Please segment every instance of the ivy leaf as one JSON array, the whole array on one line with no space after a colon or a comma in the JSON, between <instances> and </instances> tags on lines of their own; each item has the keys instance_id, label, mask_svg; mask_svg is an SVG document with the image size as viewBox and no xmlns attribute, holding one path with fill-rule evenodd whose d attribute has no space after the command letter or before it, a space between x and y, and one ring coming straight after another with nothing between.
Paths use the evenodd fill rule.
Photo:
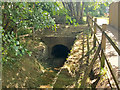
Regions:
<instances>
[{"instance_id":1,"label":"ivy leaf","mask_svg":"<svg viewBox=\"0 0 120 90\"><path fill-rule=\"evenodd\" d=\"M16 41L16 45L19 45L20 44L19 41Z\"/></svg>"},{"instance_id":2,"label":"ivy leaf","mask_svg":"<svg viewBox=\"0 0 120 90\"><path fill-rule=\"evenodd\" d=\"M32 54L32 52L31 51L27 51L28 55L31 56Z\"/></svg>"}]
</instances>

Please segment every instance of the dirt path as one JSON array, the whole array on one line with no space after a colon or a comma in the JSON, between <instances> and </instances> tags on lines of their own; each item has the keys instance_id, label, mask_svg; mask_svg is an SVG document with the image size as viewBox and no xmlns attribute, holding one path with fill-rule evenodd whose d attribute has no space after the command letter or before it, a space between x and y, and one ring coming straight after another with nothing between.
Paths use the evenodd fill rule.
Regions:
<instances>
[{"instance_id":1,"label":"dirt path","mask_svg":"<svg viewBox=\"0 0 120 90\"><path fill-rule=\"evenodd\" d=\"M98 25L107 24L108 24L108 18L97 18L97 21Z\"/></svg>"}]
</instances>

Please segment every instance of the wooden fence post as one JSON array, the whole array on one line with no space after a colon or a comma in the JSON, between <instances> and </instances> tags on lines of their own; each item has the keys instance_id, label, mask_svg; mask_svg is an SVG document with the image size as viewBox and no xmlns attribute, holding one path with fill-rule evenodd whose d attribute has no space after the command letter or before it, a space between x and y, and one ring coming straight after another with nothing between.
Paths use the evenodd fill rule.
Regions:
<instances>
[{"instance_id":1,"label":"wooden fence post","mask_svg":"<svg viewBox=\"0 0 120 90\"><path fill-rule=\"evenodd\" d=\"M91 28L93 28L93 23L92 19L93 21L93 16L90 18L92 18L91 21Z\"/></svg>"},{"instance_id":2,"label":"wooden fence post","mask_svg":"<svg viewBox=\"0 0 120 90\"><path fill-rule=\"evenodd\" d=\"M93 15L90 20L90 22L91 30L93 27L93 20L92 22L93 18ZM91 32L91 37L92 35L92 30Z\"/></svg>"},{"instance_id":3,"label":"wooden fence post","mask_svg":"<svg viewBox=\"0 0 120 90\"><path fill-rule=\"evenodd\" d=\"M93 58L90 63L90 64L86 69L83 79L81 81L81 87L79 84L78 89L80 87L81 88L85 88L87 78L88 78L90 71L91 71L94 64L99 54L101 48L101 44L99 44L98 48Z\"/></svg>"},{"instance_id":4,"label":"wooden fence post","mask_svg":"<svg viewBox=\"0 0 120 90\"><path fill-rule=\"evenodd\" d=\"M94 22L95 20L94 27L94 34L93 43L93 47L96 47L96 39L95 35L97 30L97 27L95 23L97 23L97 18L95 18Z\"/></svg>"},{"instance_id":5,"label":"wooden fence post","mask_svg":"<svg viewBox=\"0 0 120 90\"><path fill-rule=\"evenodd\" d=\"M87 17L86 22L88 25L89 28L89 15L87 13Z\"/></svg>"},{"instance_id":6,"label":"wooden fence post","mask_svg":"<svg viewBox=\"0 0 120 90\"><path fill-rule=\"evenodd\" d=\"M104 51L106 47L106 38L104 34L102 32L102 45L101 46ZM102 30L105 31L107 26L107 24L103 24L102 26Z\"/></svg>"},{"instance_id":7,"label":"wooden fence post","mask_svg":"<svg viewBox=\"0 0 120 90\"><path fill-rule=\"evenodd\" d=\"M106 46L106 38L104 34L102 33L102 39L101 43L102 41L101 46L101 67L104 68L105 62L105 58L103 54L105 50ZM103 32L106 30L106 26L108 25L104 24L103 23L102 28Z\"/></svg>"},{"instance_id":8,"label":"wooden fence post","mask_svg":"<svg viewBox=\"0 0 120 90\"><path fill-rule=\"evenodd\" d=\"M85 36L83 31L83 38L82 49L82 58L84 55L84 36Z\"/></svg>"},{"instance_id":9,"label":"wooden fence post","mask_svg":"<svg viewBox=\"0 0 120 90\"><path fill-rule=\"evenodd\" d=\"M88 30L87 37L87 52L91 51L90 50L89 43L89 32ZM90 57L88 53L87 60L87 66L89 63L89 59Z\"/></svg>"}]
</instances>

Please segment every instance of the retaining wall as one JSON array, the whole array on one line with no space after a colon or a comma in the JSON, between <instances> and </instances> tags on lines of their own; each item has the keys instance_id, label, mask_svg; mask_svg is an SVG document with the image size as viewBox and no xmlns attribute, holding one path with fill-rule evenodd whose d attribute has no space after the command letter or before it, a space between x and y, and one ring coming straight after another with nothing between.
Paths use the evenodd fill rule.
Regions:
<instances>
[{"instance_id":1,"label":"retaining wall","mask_svg":"<svg viewBox=\"0 0 120 90\"><path fill-rule=\"evenodd\" d=\"M118 2L114 2L110 4L109 17L109 24L117 29L120 29L120 1Z\"/></svg>"}]
</instances>

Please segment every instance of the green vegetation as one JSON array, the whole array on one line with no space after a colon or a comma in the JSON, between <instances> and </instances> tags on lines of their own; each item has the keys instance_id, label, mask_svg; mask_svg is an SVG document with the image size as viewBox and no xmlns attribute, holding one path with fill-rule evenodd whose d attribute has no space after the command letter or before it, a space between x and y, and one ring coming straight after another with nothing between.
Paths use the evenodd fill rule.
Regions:
<instances>
[{"instance_id":1,"label":"green vegetation","mask_svg":"<svg viewBox=\"0 0 120 90\"><path fill-rule=\"evenodd\" d=\"M19 40L19 35L28 34L26 33L30 34L31 32L31 30L27 28L33 27L34 29L35 30L47 28L49 28L54 25L55 25L55 22L50 15L49 10L47 11L43 9L49 8L52 7L44 3L24 3L26 2L20 3L16 2L18 3L8 2L10 3L5 2L3 3L2 4L2 21L3 21L2 25L4 30L2 35L3 37L3 61L7 61L12 60L13 62L17 55L18 57L21 56L27 52L30 55L31 52L26 49L25 50L24 44L23 46ZM53 5L55 4L53 3L52 3ZM51 6L51 3L50 4Z\"/></svg>"},{"instance_id":2,"label":"green vegetation","mask_svg":"<svg viewBox=\"0 0 120 90\"><path fill-rule=\"evenodd\" d=\"M48 84L48 86L51 86L52 81L58 71L51 71L51 68L47 66L46 62L42 63L39 59L36 58L37 53L40 57L40 58L45 59L39 52L40 50L42 51L43 49L44 52L43 47L39 47L42 41L39 36L39 38L34 36L37 32L37 35L42 35L38 33L48 32L45 30L51 30L53 33L57 31L57 28L59 28L57 24L59 24L68 25L68 29L70 25L73 25L74 27L79 26L82 24L86 26L86 18L87 14L89 14L96 17L108 17L106 10L106 7L109 7L109 3L105 2L106 3L88 2L84 2L80 1L82 2L2 2L1 6L2 8L2 27L0 28L3 28L2 33L2 56L3 70L6 72L2 73L5 75L4 78L3 83L4 87L7 83L8 87L10 87L8 83L9 83L5 77L9 78L9 76L13 79L11 87L15 87L16 82L19 82L18 77L23 79L22 80L17 87L40 87L39 83L43 84L44 85ZM64 74L60 76L60 80L58 80L63 84L62 82L67 81L64 83L68 83L71 84L71 82L77 80L72 78L69 81L67 78L68 76ZM23 82L26 83L29 83L29 85L22 85ZM11 71L10 76L7 70ZM60 83L55 86L60 87ZM27 81L25 82L24 81L27 77ZM73 32L73 34L75 33L77 32ZM49 77L49 79L46 78ZM46 72L44 71L47 70ZM14 74L15 71L15 76ZM64 76L65 78L62 77ZM33 81L31 82L32 79Z\"/></svg>"},{"instance_id":3,"label":"green vegetation","mask_svg":"<svg viewBox=\"0 0 120 90\"><path fill-rule=\"evenodd\" d=\"M86 15L88 13L93 16L96 17L104 17L102 16L107 17L108 17L109 9L109 3L108 2L104 3L98 2L100 3L96 2L87 2L89 3L85 3L84 13L85 11L84 15ZM85 8L86 8L86 9L85 10Z\"/></svg>"}]
</instances>

